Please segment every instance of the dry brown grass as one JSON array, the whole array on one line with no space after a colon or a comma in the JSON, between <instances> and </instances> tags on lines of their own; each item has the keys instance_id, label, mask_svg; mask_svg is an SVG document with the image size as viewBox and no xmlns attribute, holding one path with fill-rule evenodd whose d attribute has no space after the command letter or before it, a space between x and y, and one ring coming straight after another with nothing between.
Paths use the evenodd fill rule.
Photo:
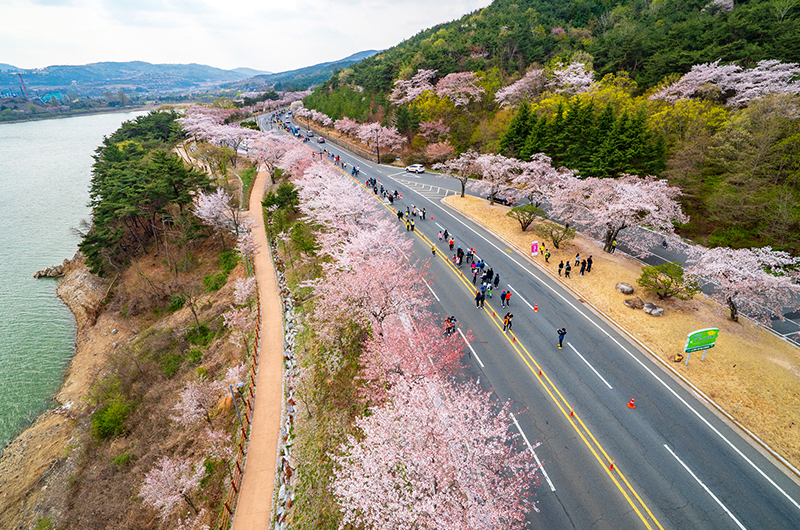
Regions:
<instances>
[{"instance_id":1,"label":"dry brown grass","mask_svg":"<svg viewBox=\"0 0 800 530\"><path fill-rule=\"evenodd\" d=\"M600 243L579 235L562 250L547 245L552 254L548 265L541 256L534 259L536 265L550 273L552 277L568 286L650 349L660 359L668 362L669 358L682 351L688 332L715 326L721 330L716 347L709 351L705 361L701 363L702 352L694 352L688 366L683 363L669 363L676 371L705 393L743 425L754 433L795 466L800 467L800 364L800 350L747 320L736 323L730 320L725 309L702 295L688 301L672 300L662 301L641 291L636 284L642 263L622 253L611 255L603 252ZM522 233L518 221L506 216L509 208L497 205L491 207L486 200L471 197L449 196L443 201L490 229L529 257L531 241L540 239L531 228ZM628 297L615 290L615 283L623 280L636 288L635 296L665 307L664 317L654 318L642 311L628 308L621 303ZM571 279L558 278L557 267L560 260L573 259L578 251L583 259L593 254L593 271L580 278L578 269L573 268Z\"/></svg>"}]
</instances>

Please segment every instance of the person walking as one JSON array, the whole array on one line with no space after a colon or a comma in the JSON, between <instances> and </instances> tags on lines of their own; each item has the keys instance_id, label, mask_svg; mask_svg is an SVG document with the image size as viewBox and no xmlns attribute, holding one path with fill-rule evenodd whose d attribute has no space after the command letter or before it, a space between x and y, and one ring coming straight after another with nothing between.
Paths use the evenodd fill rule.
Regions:
<instances>
[{"instance_id":1,"label":"person walking","mask_svg":"<svg viewBox=\"0 0 800 530\"><path fill-rule=\"evenodd\" d=\"M551 255L550 251L548 249L545 253L545 259L546 263L549 263L549 259Z\"/></svg>"},{"instance_id":2,"label":"person walking","mask_svg":"<svg viewBox=\"0 0 800 530\"><path fill-rule=\"evenodd\" d=\"M512 326L512 324L513 314L509 312L504 316L504 321L503 330L504 334L507 330L511 330Z\"/></svg>"},{"instance_id":3,"label":"person walking","mask_svg":"<svg viewBox=\"0 0 800 530\"><path fill-rule=\"evenodd\" d=\"M507 290L505 300L505 305L509 307L510 307L510 298L512 294L512 292Z\"/></svg>"},{"instance_id":4,"label":"person walking","mask_svg":"<svg viewBox=\"0 0 800 530\"><path fill-rule=\"evenodd\" d=\"M440 230L438 234L438 238L440 242L443 240L443 234L441 230Z\"/></svg>"},{"instance_id":5,"label":"person walking","mask_svg":"<svg viewBox=\"0 0 800 530\"><path fill-rule=\"evenodd\" d=\"M504 289L501 294L501 299L500 297L501 303L501 307L505 308L505 300L507 293L506 289L505 291Z\"/></svg>"},{"instance_id":6,"label":"person walking","mask_svg":"<svg viewBox=\"0 0 800 530\"><path fill-rule=\"evenodd\" d=\"M450 251L453 251L454 249L454 243L455 243L453 238L451 237L448 242Z\"/></svg>"},{"instance_id":7,"label":"person walking","mask_svg":"<svg viewBox=\"0 0 800 530\"><path fill-rule=\"evenodd\" d=\"M500 279L500 275L501 274L497 273L494 278L494 285L496 288L499 287Z\"/></svg>"},{"instance_id":8,"label":"person walking","mask_svg":"<svg viewBox=\"0 0 800 530\"><path fill-rule=\"evenodd\" d=\"M414 219L412 219L410 220L411 232L415 232L415 223Z\"/></svg>"},{"instance_id":9,"label":"person walking","mask_svg":"<svg viewBox=\"0 0 800 530\"><path fill-rule=\"evenodd\" d=\"M492 299L492 293L493 287L491 283L488 283L487 285L487 289L486 293L490 299L491 297Z\"/></svg>"},{"instance_id":10,"label":"person walking","mask_svg":"<svg viewBox=\"0 0 800 530\"><path fill-rule=\"evenodd\" d=\"M561 276L562 276L562 271L564 267L564 265L563 260L559 263L558 268L558 275Z\"/></svg>"},{"instance_id":11,"label":"person walking","mask_svg":"<svg viewBox=\"0 0 800 530\"><path fill-rule=\"evenodd\" d=\"M584 273L586 269L587 263L588 262L584 259L581 263L580 274L580 276L584 276Z\"/></svg>"},{"instance_id":12,"label":"person walking","mask_svg":"<svg viewBox=\"0 0 800 530\"><path fill-rule=\"evenodd\" d=\"M567 261L564 271L564 277L568 279L569 277L570 279L571 266L569 261Z\"/></svg>"},{"instance_id":13,"label":"person walking","mask_svg":"<svg viewBox=\"0 0 800 530\"><path fill-rule=\"evenodd\" d=\"M611 254L615 254L615 252L617 245L616 239L615 238L612 242L611 249Z\"/></svg>"},{"instance_id":14,"label":"person walking","mask_svg":"<svg viewBox=\"0 0 800 530\"><path fill-rule=\"evenodd\" d=\"M479 273L479 269L473 264L472 263L473 279L473 284L475 285Z\"/></svg>"},{"instance_id":15,"label":"person walking","mask_svg":"<svg viewBox=\"0 0 800 530\"><path fill-rule=\"evenodd\" d=\"M422 219L423 221L426 220L426 210L423 206L422 211Z\"/></svg>"},{"instance_id":16,"label":"person walking","mask_svg":"<svg viewBox=\"0 0 800 530\"><path fill-rule=\"evenodd\" d=\"M592 255L590 255L587 260L587 266L586 273L591 272L592 264L593 262Z\"/></svg>"},{"instance_id":17,"label":"person walking","mask_svg":"<svg viewBox=\"0 0 800 530\"><path fill-rule=\"evenodd\" d=\"M467 251L466 256L467 261L471 263L474 263L473 256L474 258L474 249L470 247Z\"/></svg>"},{"instance_id":18,"label":"person walking","mask_svg":"<svg viewBox=\"0 0 800 530\"><path fill-rule=\"evenodd\" d=\"M449 233L447 229L444 229L443 236L445 240L449 239Z\"/></svg>"},{"instance_id":19,"label":"person walking","mask_svg":"<svg viewBox=\"0 0 800 530\"><path fill-rule=\"evenodd\" d=\"M575 263L575 267L578 267L580 263L580 254L578 253L576 254Z\"/></svg>"},{"instance_id":20,"label":"person walking","mask_svg":"<svg viewBox=\"0 0 800 530\"><path fill-rule=\"evenodd\" d=\"M432 245L431 249L432 251L432 255L435 256L436 256L436 249L435 245Z\"/></svg>"},{"instance_id":21,"label":"person walking","mask_svg":"<svg viewBox=\"0 0 800 530\"><path fill-rule=\"evenodd\" d=\"M484 308L485 298L485 293L482 292L480 296L480 308L482 309Z\"/></svg>"},{"instance_id":22,"label":"person walking","mask_svg":"<svg viewBox=\"0 0 800 530\"><path fill-rule=\"evenodd\" d=\"M397 216L398 220L403 220L403 215L401 211L399 209L397 212Z\"/></svg>"},{"instance_id":23,"label":"person walking","mask_svg":"<svg viewBox=\"0 0 800 530\"><path fill-rule=\"evenodd\" d=\"M494 274L493 268L490 267L487 272L487 278L490 283L493 280Z\"/></svg>"},{"instance_id":24,"label":"person walking","mask_svg":"<svg viewBox=\"0 0 800 530\"><path fill-rule=\"evenodd\" d=\"M561 329L557 329L557 331L559 338L559 342L558 349L563 349L563 341L565 336L567 332L565 328L559 328Z\"/></svg>"},{"instance_id":25,"label":"person walking","mask_svg":"<svg viewBox=\"0 0 800 530\"><path fill-rule=\"evenodd\" d=\"M482 294L480 290L476 290L475 300L476 304L476 308L480 308L480 303Z\"/></svg>"},{"instance_id":26,"label":"person walking","mask_svg":"<svg viewBox=\"0 0 800 530\"><path fill-rule=\"evenodd\" d=\"M406 230L409 231L411 230L411 225L410 221L406 220Z\"/></svg>"}]
</instances>

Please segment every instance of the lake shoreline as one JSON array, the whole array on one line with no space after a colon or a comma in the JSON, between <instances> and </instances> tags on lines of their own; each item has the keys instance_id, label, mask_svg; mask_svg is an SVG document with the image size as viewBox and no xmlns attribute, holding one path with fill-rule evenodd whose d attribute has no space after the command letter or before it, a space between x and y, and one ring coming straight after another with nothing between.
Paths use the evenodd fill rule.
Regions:
<instances>
[{"instance_id":1,"label":"lake shoreline","mask_svg":"<svg viewBox=\"0 0 800 530\"><path fill-rule=\"evenodd\" d=\"M76 455L73 450L89 430L89 411L92 405L88 399L93 384L104 371L111 353L122 338L117 329L115 316L97 312L111 282L89 273L81 258L73 259L65 267L65 273L57 288L57 294L74 316L77 326L75 350L58 391L50 399L55 406L43 411L4 447L0 456L0 527L7 528L32 526L48 503L43 501L45 492L54 498L64 497L58 494L69 487L69 477L74 469Z\"/></svg>"}]
</instances>

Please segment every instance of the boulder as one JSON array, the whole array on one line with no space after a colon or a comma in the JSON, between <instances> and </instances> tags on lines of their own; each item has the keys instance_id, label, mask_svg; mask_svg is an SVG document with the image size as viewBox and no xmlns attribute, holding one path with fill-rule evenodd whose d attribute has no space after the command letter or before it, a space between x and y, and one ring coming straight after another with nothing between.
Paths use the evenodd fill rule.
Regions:
<instances>
[{"instance_id":1,"label":"boulder","mask_svg":"<svg viewBox=\"0 0 800 530\"><path fill-rule=\"evenodd\" d=\"M55 265L36 272L34 275L34 278L50 278L61 277L63 274L63 265Z\"/></svg>"},{"instance_id":2,"label":"boulder","mask_svg":"<svg viewBox=\"0 0 800 530\"><path fill-rule=\"evenodd\" d=\"M634 287L629 284L625 282L618 282L615 287L619 292L629 295L634 293Z\"/></svg>"},{"instance_id":3,"label":"boulder","mask_svg":"<svg viewBox=\"0 0 800 530\"><path fill-rule=\"evenodd\" d=\"M644 303L643 310L652 316L662 316L664 312L663 308L654 304L650 302Z\"/></svg>"},{"instance_id":4,"label":"boulder","mask_svg":"<svg viewBox=\"0 0 800 530\"><path fill-rule=\"evenodd\" d=\"M639 297L635 297L624 300L623 304L630 308L635 309L642 309L644 306L644 302Z\"/></svg>"}]
</instances>

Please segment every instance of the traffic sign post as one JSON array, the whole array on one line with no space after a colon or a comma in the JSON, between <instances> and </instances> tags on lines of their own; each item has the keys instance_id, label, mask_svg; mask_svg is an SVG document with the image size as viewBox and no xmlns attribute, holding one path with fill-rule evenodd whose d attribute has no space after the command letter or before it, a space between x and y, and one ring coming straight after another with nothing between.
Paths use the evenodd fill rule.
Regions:
<instances>
[{"instance_id":1,"label":"traffic sign post","mask_svg":"<svg viewBox=\"0 0 800 530\"><path fill-rule=\"evenodd\" d=\"M704 352L702 359L704 361L707 350L715 346L715 343L719 333L719 328L709 328L695 331L688 334L686 344L683 351L688 354L686 360L686 365L688 365L689 359L692 352L703 350Z\"/></svg>"}]
</instances>

